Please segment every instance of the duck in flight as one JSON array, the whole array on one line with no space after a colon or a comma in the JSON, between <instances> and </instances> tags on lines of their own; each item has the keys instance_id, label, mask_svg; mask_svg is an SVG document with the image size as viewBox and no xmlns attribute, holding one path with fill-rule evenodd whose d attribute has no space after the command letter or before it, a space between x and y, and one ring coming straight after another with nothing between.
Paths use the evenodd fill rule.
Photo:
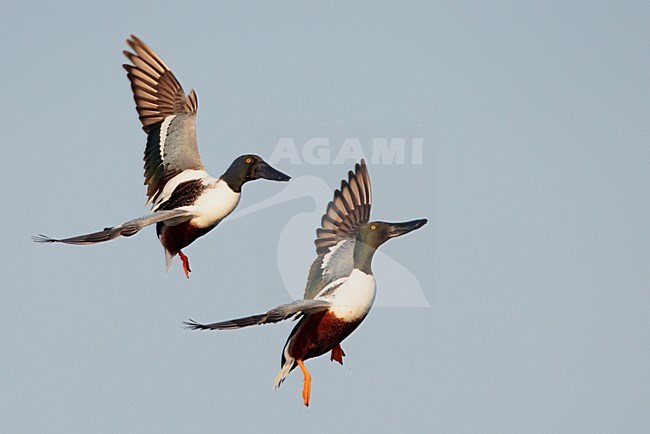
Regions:
<instances>
[{"instance_id":1,"label":"duck in flight","mask_svg":"<svg viewBox=\"0 0 650 434\"><path fill-rule=\"evenodd\" d=\"M168 66L152 49L132 34L127 41L133 52L123 51L131 63L123 65L130 81L138 114L147 138L144 156L144 175L148 198L147 203L152 205L152 212L147 215L98 232L67 238L57 239L41 235L33 238L37 242L85 245L103 242L122 236L132 236L146 226L156 224L156 232L165 250L167 270L171 268L173 256L179 255L182 261L184 273L189 278L190 267L189 260L182 250L198 238L209 232L234 210L239 203L242 187L247 182L257 179L265 179L275 181L288 181L290 177L272 167L257 155L243 155L236 158L220 178L211 177L206 171L199 156L195 126L195 118L198 107L197 95L193 90L187 95Z\"/></svg>"},{"instance_id":2,"label":"duck in flight","mask_svg":"<svg viewBox=\"0 0 650 434\"><path fill-rule=\"evenodd\" d=\"M343 180L322 218L315 242L317 257L310 268L303 298L288 304L281 305L262 314L210 324L201 324L191 320L184 324L194 330L228 330L262 324L273 323L292 318L300 320L290 334L282 352L281 369L275 379L273 388L277 388L294 368L299 367L304 375L302 396L305 406L309 406L311 386L311 376L304 364L306 360L331 352L331 360L343 364L344 353L340 343L355 330L367 315L375 299L376 285L371 265L374 254L378 247L388 240L408 233L425 225L428 220L422 219L400 223L370 222L371 194L370 180L365 162L361 160L348 175L348 180Z\"/></svg>"}]
</instances>

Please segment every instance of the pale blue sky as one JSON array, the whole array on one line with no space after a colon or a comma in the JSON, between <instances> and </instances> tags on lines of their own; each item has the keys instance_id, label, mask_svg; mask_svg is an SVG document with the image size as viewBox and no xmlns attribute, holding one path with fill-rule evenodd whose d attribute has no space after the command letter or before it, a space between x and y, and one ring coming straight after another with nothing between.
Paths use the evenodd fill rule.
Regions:
<instances>
[{"instance_id":1,"label":"pale blue sky","mask_svg":"<svg viewBox=\"0 0 650 434\"><path fill-rule=\"evenodd\" d=\"M646 2L308 2L4 2L0 16L2 88L1 126L4 155L0 162L4 192L0 358L0 432L305 432L421 431L448 433L644 433L650 431L650 224L650 84L650 5ZM301 406L301 373L294 371L280 390L270 390L291 323L231 332L189 332L180 326L186 318L209 321L264 311L300 292L314 253L312 240L321 212L352 163L316 165L278 161L278 168L294 176L294 193L275 183L256 182L245 187L241 210L272 197L270 206L228 222L187 249L194 272L186 282L177 263L165 274L163 252L151 228L133 238L90 247L33 244L28 237L39 232L58 237L96 230L146 213L142 171L144 141L122 64L125 38L132 32L152 46L172 68L186 89L195 88L199 96L198 141L206 168L219 176L235 156L250 151L269 157L281 137L295 137L299 147L309 138L327 137L334 156L345 138L359 138L367 153L375 137L421 137L424 141L422 164L375 164L370 167L374 190L373 219L399 220L429 217L429 226L381 248L388 259L375 263L379 295L385 299L343 346L348 355L343 368L322 358L307 362L313 376L312 407Z\"/></svg>"}]
</instances>

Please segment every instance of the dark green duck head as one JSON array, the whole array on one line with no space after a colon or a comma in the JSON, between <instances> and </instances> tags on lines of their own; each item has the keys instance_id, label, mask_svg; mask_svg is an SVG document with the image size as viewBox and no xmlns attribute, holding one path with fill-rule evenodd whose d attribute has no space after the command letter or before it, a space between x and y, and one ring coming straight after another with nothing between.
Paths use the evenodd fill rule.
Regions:
<instances>
[{"instance_id":1,"label":"dark green duck head","mask_svg":"<svg viewBox=\"0 0 650 434\"><path fill-rule=\"evenodd\" d=\"M265 179L275 181L286 181L291 180L289 176L277 170L264 161L260 156L250 154L240 156L234 160L229 168L221 177L229 186L233 191L240 192L243 184L249 181L260 179Z\"/></svg>"},{"instance_id":2,"label":"dark green duck head","mask_svg":"<svg viewBox=\"0 0 650 434\"><path fill-rule=\"evenodd\" d=\"M420 228L425 225L428 221L427 219L419 219L406 222L398 223L390 223L378 221L366 223L360 228L356 238L354 256L354 267L359 269L367 273L371 273L371 263L373 255L377 248L390 239L401 236Z\"/></svg>"}]
</instances>

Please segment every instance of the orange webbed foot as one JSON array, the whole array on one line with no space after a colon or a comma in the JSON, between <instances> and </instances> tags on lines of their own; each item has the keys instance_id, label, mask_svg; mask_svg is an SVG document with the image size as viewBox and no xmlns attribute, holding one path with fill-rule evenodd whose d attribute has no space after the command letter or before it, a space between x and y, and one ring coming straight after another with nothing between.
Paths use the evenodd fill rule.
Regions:
<instances>
[{"instance_id":1,"label":"orange webbed foot","mask_svg":"<svg viewBox=\"0 0 650 434\"><path fill-rule=\"evenodd\" d=\"M330 361L335 361L342 365L343 365L343 358L345 355L345 353L341 347L339 343L337 346L333 348L331 352L331 356Z\"/></svg>"},{"instance_id":2,"label":"orange webbed foot","mask_svg":"<svg viewBox=\"0 0 650 434\"><path fill-rule=\"evenodd\" d=\"M189 274L191 271L189 262L189 258L181 251L178 252L178 253L181 260L182 260L183 266L183 270L185 274L185 275L189 280Z\"/></svg>"},{"instance_id":3,"label":"orange webbed foot","mask_svg":"<svg viewBox=\"0 0 650 434\"><path fill-rule=\"evenodd\" d=\"M311 376L309 372L304 365L303 360L297 360L297 363L303 373L304 377L302 396L304 401L304 406L309 406L311 386Z\"/></svg>"}]
</instances>

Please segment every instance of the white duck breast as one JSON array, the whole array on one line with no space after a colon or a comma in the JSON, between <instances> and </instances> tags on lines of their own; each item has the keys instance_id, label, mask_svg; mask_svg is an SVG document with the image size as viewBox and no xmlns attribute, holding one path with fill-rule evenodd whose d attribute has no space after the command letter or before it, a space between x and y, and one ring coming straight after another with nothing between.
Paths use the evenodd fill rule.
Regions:
<instances>
[{"instance_id":1,"label":"white duck breast","mask_svg":"<svg viewBox=\"0 0 650 434\"><path fill-rule=\"evenodd\" d=\"M342 279L333 282L320 293L323 295L316 298L329 301L333 305L328 309L339 318L346 321L353 321L361 319L367 315L374 301L376 294L376 284L374 275L364 273L358 269L354 269L348 278ZM331 287L332 291L328 291Z\"/></svg>"},{"instance_id":2,"label":"white duck breast","mask_svg":"<svg viewBox=\"0 0 650 434\"><path fill-rule=\"evenodd\" d=\"M240 200L241 193L234 192L225 181L219 179L211 185L201 194L193 205L187 207L183 207L196 213L199 216L192 219L191 223L195 226L202 228L208 227L217 224L234 210L238 204ZM208 180L203 180L206 185Z\"/></svg>"}]
</instances>

